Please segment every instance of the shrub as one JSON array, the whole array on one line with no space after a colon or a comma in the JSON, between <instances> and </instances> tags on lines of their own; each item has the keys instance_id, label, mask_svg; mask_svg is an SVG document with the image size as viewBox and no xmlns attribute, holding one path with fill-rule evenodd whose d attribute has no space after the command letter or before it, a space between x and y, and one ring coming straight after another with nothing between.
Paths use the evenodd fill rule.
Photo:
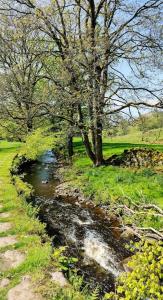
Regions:
<instances>
[{"instance_id":1,"label":"shrub","mask_svg":"<svg viewBox=\"0 0 163 300\"><path fill-rule=\"evenodd\" d=\"M162 249L163 244L160 242L156 242L150 243L147 241L142 241L134 245L138 249L137 253L133 256L131 260L128 264L132 271L130 272L123 273L120 277L118 281L118 286L116 290L116 293L112 293L106 294L104 299L121 300L148 300L146 299L155 300L153 299L161 300L162 298L163 287L161 284L163 277L162 269L163 271L163 247Z\"/></svg>"},{"instance_id":2,"label":"shrub","mask_svg":"<svg viewBox=\"0 0 163 300\"><path fill-rule=\"evenodd\" d=\"M54 142L54 138L50 132L49 133L49 128L45 129L42 129L40 128L38 129L29 135L27 136L26 141L21 150L20 154L30 160L35 160L47 150L52 148Z\"/></svg>"}]
</instances>

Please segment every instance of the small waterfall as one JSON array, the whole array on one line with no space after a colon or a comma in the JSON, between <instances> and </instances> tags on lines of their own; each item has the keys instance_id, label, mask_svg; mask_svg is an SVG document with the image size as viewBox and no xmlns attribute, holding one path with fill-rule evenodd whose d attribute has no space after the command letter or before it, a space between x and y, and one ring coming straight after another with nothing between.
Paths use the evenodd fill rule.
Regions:
<instances>
[{"instance_id":1,"label":"small waterfall","mask_svg":"<svg viewBox=\"0 0 163 300\"><path fill-rule=\"evenodd\" d=\"M75 243L77 243L76 230L74 226L69 230L69 232L67 234L67 238L71 241Z\"/></svg>"},{"instance_id":2,"label":"small waterfall","mask_svg":"<svg viewBox=\"0 0 163 300\"><path fill-rule=\"evenodd\" d=\"M91 259L95 261L102 267L106 270L113 274L116 278L120 273L120 266L117 260L116 259L116 255L114 255L113 251L103 240L102 242L101 236L96 233L98 232L92 231L88 231L86 234L84 241L84 247L85 255Z\"/></svg>"}]
</instances>

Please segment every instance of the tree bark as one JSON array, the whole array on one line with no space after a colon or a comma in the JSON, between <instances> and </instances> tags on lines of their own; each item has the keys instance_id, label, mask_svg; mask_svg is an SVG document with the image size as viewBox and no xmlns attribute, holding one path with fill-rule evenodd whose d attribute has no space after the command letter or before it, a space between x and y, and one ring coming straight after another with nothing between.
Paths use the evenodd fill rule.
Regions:
<instances>
[{"instance_id":1,"label":"tree bark","mask_svg":"<svg viewBox=\"0 0 163 300\"><path fill-rule=\"evenodd\" d=\"M93 123L94 123L93 108L92 102L93 101L89 100L89 107L88 105L89 111L89 115L91 126L91 130L90 128L91 134L92 143L94 154L95 152L96 145L95 142L95 132Z\"/></svg>"},{"instance_id":2,"label":"tree bark","mask_svg":"<svg viewBox=\"0 0 163 300\"><path fill-rule=\"evenodd\" d=\"M81 130L83 140L83 144L84 143L87 154L92 161L95 166L96 164L96 158L94 153L91 148L91 146L88 135L84 130Z\"/></svg>"},{"instance_id":3,"label":"tree bark","mask_svg":"<svg viewBox=\"0 0 163 300\"><path fill-rule=\"evenodd\" d=\"M95 165L98 166L100 166L104 164L103 152L102 139L102 125L100 121L97 121L97 125L96 123L97 128L94 130L96 130L95 141L95 151L96 161Z\"/></svg>"},{"instance_id":4,"label":"tree bark","mask_svg":"<svg viewBox=\"0 0 163 300\"><path fill-rule=\"evenodd\" d=\"M94 165L96 164L96 160L94 152L92 150L91 144L89 140L88 132L86 130L84 126L83 119L83 115L81 107L81 105L78 105L79 122L79 127L81 131L83 142L85 146L86 151L88 156L92 161Z\"/></svg>"},{"instance_id":5,"label":"tree bark","mask_svg":"<svg viewBox=\"0 0 163 300\"><path fill-rule=\"evenodd\" d=\"M69 133L67 137L67 143L68 157L71 158L72 158L73 154L74 154L73 145L73 137L72 133Z\"/></svg>"},{"instance_id":6,"label":"tree bark","mask_svg":"<svg viewBox=\"0 0 163 300\"><path fill-rule=\"evenodd\" d=\"M33 127L33 123L31 118L28 118L27 123L27 131L28 133L32 132Z\"/></svg>"}]
</instances>

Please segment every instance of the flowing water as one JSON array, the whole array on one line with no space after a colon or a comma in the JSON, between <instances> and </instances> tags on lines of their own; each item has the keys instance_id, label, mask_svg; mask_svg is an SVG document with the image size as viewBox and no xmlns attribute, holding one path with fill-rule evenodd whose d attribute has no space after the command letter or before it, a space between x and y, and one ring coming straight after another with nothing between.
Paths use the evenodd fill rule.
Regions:
<instances>
[{"instance_id":1,"label":"flowing water","mask_svg":"<svg viewBox=\"0 0 163 300\"><path fill-rule=\"evenodd\" d=\"M105 219L103 217L97 209L92 209L88 207L82 207L75 199L68 197L60 197L55 195L55 189L59 182L56 176L57 162L55 155L49 150L44 156L40 157L39 161L26 169L25 181L31 184L35 190L33 200L32 198L33 204L40 207L40 211L39 215L40 219L46 223L47 231L52 238L54 247L62 245L68 246L67 255L79 258L78 259L77 267L80 275L84 277L85 282L89 284L91 289L98 285L99 285L101 294L109 291L114 290L115 279L123 270L121 261L129 255L129 252L125 249L123 241L117 237L116 233L112 228L112 223Z\"/></svg>"}]
</instances>

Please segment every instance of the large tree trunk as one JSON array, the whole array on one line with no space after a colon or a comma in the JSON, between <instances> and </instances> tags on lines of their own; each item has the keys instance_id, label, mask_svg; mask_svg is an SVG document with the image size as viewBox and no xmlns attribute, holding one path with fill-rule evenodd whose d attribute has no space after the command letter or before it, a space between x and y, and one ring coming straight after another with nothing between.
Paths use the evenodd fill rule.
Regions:
<instances>
[{"instance_id":1,"label":"large tree trunk","mask_svg":"<svg viewBox=\"0 0 163 300\"><path fill-rule=\"evenodd\" d=\"M68 157L71 158L72 158L73 154L74 154L73 147L73 137L72 133L69 133L67 137L67 143Z\"/></svg>"},{"instance_id":2,"label":"large tree trunk","mask_svg":"<svg viewBox=\"0 0 163 300\"><path fill-rule=\"evenodd\" d=\"M27 133L33 132L32 131L33 127L33 123L31 118L28 118L27 123Z\"/></svg>"},{"instance_id":3,"label":"large tree trunk","mask_svg":"<svg viewBox=\"0 0 163 300\"><path fill-rule=\"evenodd\" d=\"M95 150L96 162L96 166L100 166L104 164L103 151L102 140L103 124L102 116L103 118L103 104L102 97L100 93L100 88L99 84L101 75L101 69L99 68L95 68L97 69L96 72L97 72L96 76L94 80L94 88L95 90L93 100L94 117L94 121L95 141Z\"/></svg>"},{"instance_id":4,"label":"large tree trunk","mask_svg":"<svg viewBox=\"0 0 163 300\"><path fill-rule=\"evenodd\" d=\"M85 146L86 151L89 158L90 158L94 165L95 165L96 161L95 155L93 151L92 150L91 144L89 140L89 137L88 132L85 127L84 124L83 119L83 115L81 107L81 105L78 105L79 122L79 127L81 131L83 142Z\"/></svg>"},{"instance_id":5,"label":"large tree trunk","mask_svg":"<svg viewBox=\"0 0 163 300\"><path fill-rule=\"evenodd\" d=\"M94 153L95 153L96 144L95 133L94 126L93 122L94 123L93 108L92 100L89 100L89 105L88 107L89 111L89 115L91 126L91 130L90 128L91 133L91 137L93 149Z\"/></svg>"},{"instance_id":6,"label":"large tree trunk","mask_svg":"<svg viewBox=\"0 0 163 300\"><path fill-rule=\"evenodd\" d=\"M97 126L96 130L95 141L95 154L96 160L95 164L96 166L100 166L104 164L103 152L102 139L102 125L100 121L98 121L96 126Z\"/></svg>"},{"instance_id":7,"label":"large tree trunk","mask_svg":"<svg viewBox=\"0 0 163 300\"><path fill-rule=\"evenodd\" d=\"M83 130L81 130L83 140L83 144L84 143L87 154L92 161L95 166L96 164L96 158L94 152L92 151L91 144L89 140L88 134Z\"/></svg>"}]
</instances>

